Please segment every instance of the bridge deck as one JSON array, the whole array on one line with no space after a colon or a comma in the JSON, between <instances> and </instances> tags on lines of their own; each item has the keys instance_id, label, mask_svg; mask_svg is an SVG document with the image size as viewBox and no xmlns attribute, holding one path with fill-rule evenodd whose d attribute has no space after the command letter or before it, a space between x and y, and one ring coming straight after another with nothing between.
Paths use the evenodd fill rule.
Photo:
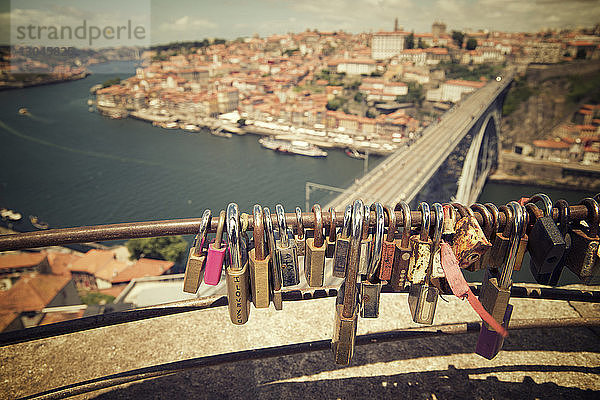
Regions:
<instances>
[{"instance_id":1,"label":"bridge deck","mask_svg":"<svg viewBox=\"0 0 600 400\"><path fill-rule=\"evenodd\" d=\"M361 197L366 204L376 201L392 205L400 200L411 201L433 175L452 151L459 143L495 99L506 87L512 81L512 77L505 77L499 82L494 80L472 94L465 100L444 114L440 122L425 129L421 137L409 147L405 147L392 154L373 170L357 181L327 205L325 210L332 206L340 210L355 199Z\"/></svg>"}]
</instances>

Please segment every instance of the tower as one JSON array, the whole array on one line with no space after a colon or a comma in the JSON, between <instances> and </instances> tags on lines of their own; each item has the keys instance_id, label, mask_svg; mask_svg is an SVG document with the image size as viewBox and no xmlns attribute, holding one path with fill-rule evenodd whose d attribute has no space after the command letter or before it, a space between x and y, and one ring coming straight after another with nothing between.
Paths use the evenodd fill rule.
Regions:
<instances>
[{"instance_id":1,"label":"tower","mask_svg":"<svg viewBox=\"0 0 600 400\"><path fill-rule=\"evenodd\" d=\"M395 18L394 27L394 32L397 32L399 30L398 27L398 18Z\"/></svg>"}]
</instances>

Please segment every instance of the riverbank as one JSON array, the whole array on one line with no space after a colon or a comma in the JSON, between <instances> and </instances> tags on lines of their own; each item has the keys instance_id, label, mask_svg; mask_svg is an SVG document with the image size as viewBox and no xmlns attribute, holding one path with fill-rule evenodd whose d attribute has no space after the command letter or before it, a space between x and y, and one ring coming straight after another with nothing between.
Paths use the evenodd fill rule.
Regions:
<instances>
[{"instance_id":1,"label":"riverbank","mask_svg":"<svg viewBox=\"0 0 600 400\"><path fill-rule=\"evenodd\" d=\"M498 170L487 179L492 182L513 184L518 185L537 186L547 188L600 191L600 165L585 165L578 163L564 163L541 160L531 158L512 153L503 153L501 162Z\"/></svg>"},{"instance_id":2,"label":"riverbank","mask_svg":"<svg viewBox=\"0 0 600 400\"><path fill-rule=\"evenodd\" d=\"M85 71L85 72L67 77L59 78L49 78L38 81L29 81L31 82L23 81L4 81L0 82L0 91L5 90L22 89L32 87L65 83L82 79L84 79L91 74L89 71Z\"/></svg>"}]
</instances>

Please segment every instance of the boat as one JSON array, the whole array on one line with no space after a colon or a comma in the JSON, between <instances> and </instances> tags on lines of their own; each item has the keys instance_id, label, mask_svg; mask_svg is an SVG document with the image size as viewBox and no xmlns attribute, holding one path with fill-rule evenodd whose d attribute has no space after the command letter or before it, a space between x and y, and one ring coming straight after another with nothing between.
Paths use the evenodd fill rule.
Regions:
<instances>
[{"instance_id":1,"label":"boat","mask_svg":"<svg viewBox=\"0 0 600 400\"><path fill-rule=\"evenodd\" d=\"M196 132L200 131L200 128L197 126L193 124L185 124L183 127L184 130L190 132Z\"/></svg>"},{"instance_id":2,"label":"boat","mask_svg":"<svg viewBox=\"0 0 600 400\"><path fill-rule=\"evenodd\" d=\"M234 133L239 135L243 135L246 133L245 130L238 126L231 123L221 122L220 127L221 129L231 133Z\"/></svg>"},{"instance_id":3,"label":"boat","mask_svg":"<svg viewBox=\"0 0 600 400\"><path fill-rule=\"evenodd\" d=\"M346 148L345 150L345 154L352 158L363 160L366 159L366 154L362 153L355 149L351 148Z\"/></svg>"},{"instance_id":4,"label":"boat","mask_svg":"<svg viewBox=\"0 0 600 400\"><path fill-rule=\"evenodd\" d=\"M31 216L30 214L29 218L32 225L37 228L41 230L44 230L49 228L49 227L48 223L42 221L36 216Z\"/></svg>"},{"instance_id":5,"label":"boat","mask_svg":"<svg viewBox=\"0 0 600 400\"><path fill-rule=\"evenodd\" d=\"M212 129L210 130L211 134L215 136L229 138L233 137L232 136L232 134L226 131L224 131L222 127L218 127L220 128Z\"/></svg>"},{"instance_id":6,"label":"boat","mask_svg":"<svg viewBox=\"0 0 600 400\"><path fill-rule=\"evenodd\" d=\"M273 150L277 152L285 154L309 156L312 157L325 157L329 154L320 148L305 141L295 140L290 141L277 139L267 138L265 137L258 140L262 147Z\"/></svg>"},{"instance_id":7,"label":"boat","mask_svg":"<svg viewBox=\"0 0 600 400\"><path fill-rule=\"evenodd\" d=\"M16 222L22 219L22 215L19 213L9 209L5 208L0 208L0 218L4 220L12 222Z\"/></svg>"},{"instance_id":8,"label":"boat","mask_svg":"<svg viewBox=\"0 0 600 400\"><path fill-rule=\"evenodd\" d=\"M29 113L28 109L24 107L18 110L18 113L22 115L28 115Z\"/></svg>"}]
</instances>

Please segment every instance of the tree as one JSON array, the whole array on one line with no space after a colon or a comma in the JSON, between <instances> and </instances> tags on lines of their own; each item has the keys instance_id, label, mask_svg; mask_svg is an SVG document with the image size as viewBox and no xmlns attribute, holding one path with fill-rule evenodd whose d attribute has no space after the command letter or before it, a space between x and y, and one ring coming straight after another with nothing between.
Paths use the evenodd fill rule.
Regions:
<instances>
[{"instance_id":1,"label":"tree","mask_svg":"<svg viewBox=\"0 0 600 400\"><path fill-rule=\"evenodd\" d=\"M474 38L468 38L467 42L466 43L466 49L469 50L475 50L477 46L477 40Z\"/></svg>"},{"instance_id":2,"label":"tree","mask_svg":"<svg viewBox=\"0 0 600 400\"><path fill-rule=\"evenodd\" d=\"M418 41L418 48L420 49L424 49L430 47L425 43L423 42L422 38L419 38Z\"/></svg>"},{"instance_id":3,"label":"tree","mask_svg":"<svg viewBox=\"0 0 600 400\"><path fill-rule=\"evenodd\" d=\"M413 49L414 47L414 32L412 32L407 36L406 41L406 49Z\"/></svg>"},{"instance_id":4,"label":"tree","mask_svg":"<svg viewBox=\"0 0 600 400\"><path fill-rule=\"evenodd\" d=\"M184 240L182 236L168 236L164 237L133 239L126 241L126 246L131 254L130 259L138 259L142 257L166 260L176 262L181 260L185 254L188 246L188 243Z\"/></svg>"},{"instance_id":5,"label":"tree","mask_svg":"<svg viewBox=\"0 0 600 400\"><path fill-rule=\"evenodd\" d=\"M462 32L458 31L452 31L452 38L456 45L461 49L464 41L464 35Z\"/></svg>"},{"instance_id":6,"label":"tree","mask_svg":"<svg viewBox=\"0 0 600 400\"><path fill-rule=\"evenodd\" d=\"M362 103L364 97L362 93L360 91L356 93L354 97L354 101L358 103Z\"/></svg>"}]
</instances>

